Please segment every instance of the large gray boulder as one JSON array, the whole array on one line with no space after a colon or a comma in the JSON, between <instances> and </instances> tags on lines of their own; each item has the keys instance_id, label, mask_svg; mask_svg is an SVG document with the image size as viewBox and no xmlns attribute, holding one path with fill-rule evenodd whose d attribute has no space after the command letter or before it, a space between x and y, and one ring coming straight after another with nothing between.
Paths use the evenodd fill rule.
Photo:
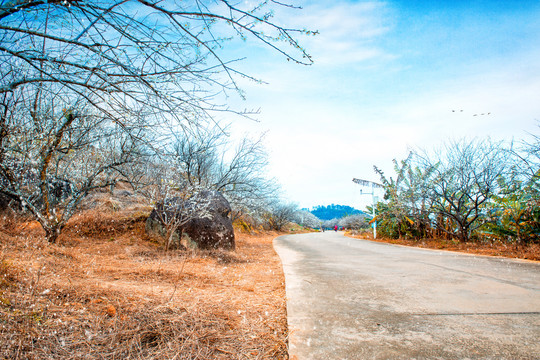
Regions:
<instances>
[{"instance_id":1,"label":"large gray boulder","mask_svg":"<svg viewBox=\"0 0 540 360\"><path fill-rule=\"evenodd\" d=\"M235 246L234 230L229 216L231 209L229 202L218 191L203 191L187 200L177 197L168 199L158 203L151 213L146 224L146 231L150 237L166 241L167 226L164 220L175 217L185 223L174 232L172 245L176 247L194 247L202 249L222 249L233 250ZM188 219L186 223L183 219Z\"/></svg>"}]
</instances>

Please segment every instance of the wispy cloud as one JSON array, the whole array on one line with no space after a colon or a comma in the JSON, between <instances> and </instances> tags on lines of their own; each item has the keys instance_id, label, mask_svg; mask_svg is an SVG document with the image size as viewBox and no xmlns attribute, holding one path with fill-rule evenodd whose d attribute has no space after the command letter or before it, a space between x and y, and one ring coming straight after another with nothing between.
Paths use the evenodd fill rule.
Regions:
<instances>
[{"instance_id":1,"label":"wispy cloud","mask_svg":"<svg viewBox=\"0 0 540 360\"><path fill-rule=\"evenodd\" d=\"M291 20L294 25L300 26L319 31L319 35L302 41L313 55L317 64L338 66L339 65L356 63L371 59L390 56L378 47L376 41L379 37L388 33L392 28L389 8L382 2L370 2L321 1L317 2L309 2L298 16Z\"/></svg>"}]
</instances>

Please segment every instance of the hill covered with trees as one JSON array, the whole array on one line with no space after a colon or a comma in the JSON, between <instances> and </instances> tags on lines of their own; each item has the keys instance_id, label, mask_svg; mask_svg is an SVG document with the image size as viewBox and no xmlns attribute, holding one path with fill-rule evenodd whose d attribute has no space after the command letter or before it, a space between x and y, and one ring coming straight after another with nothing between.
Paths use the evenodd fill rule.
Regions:
<instances>
[{"instance_id":1,"label":"hill covered with trees","mask_svg":"<svg viewBox=\"0 0 540 360\"><path fill-rule=\"evenodd\" d=\"M363 214L363 212L352 207L344 205L331 204L331 205L324 206L320 205L314 207L309 211L318 218L322 220L326 220L337 219L347 216L352 215Z\"/></svg>"}]
</instances>

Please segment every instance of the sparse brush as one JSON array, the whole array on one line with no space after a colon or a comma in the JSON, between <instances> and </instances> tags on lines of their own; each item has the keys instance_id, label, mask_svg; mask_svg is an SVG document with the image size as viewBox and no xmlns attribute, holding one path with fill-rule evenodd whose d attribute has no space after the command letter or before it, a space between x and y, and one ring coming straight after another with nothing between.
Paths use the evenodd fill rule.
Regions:
<instances>
[{"instance_id":1,"label":"sparse brush","mask_svg":"<svg viewBox=\"0 0 540 360\"><path fill-rule=\"evenodd\" d=\"M273 235L242 235L237 241L237 251L198 250L166 252L158 246L147 241L137 225L145 222L143 214L122 210L112 214L91 210L72 219L59 244L37 247L24 241L24 236L2 236L0 274L5 281L0 290L0 357L19 359L80 359L84 358L125 359L287 359L287 330L284 283L280 262L272 247ZM113 227L115 241L109 241L108 225Z\"/></svg>"}]
</instances>

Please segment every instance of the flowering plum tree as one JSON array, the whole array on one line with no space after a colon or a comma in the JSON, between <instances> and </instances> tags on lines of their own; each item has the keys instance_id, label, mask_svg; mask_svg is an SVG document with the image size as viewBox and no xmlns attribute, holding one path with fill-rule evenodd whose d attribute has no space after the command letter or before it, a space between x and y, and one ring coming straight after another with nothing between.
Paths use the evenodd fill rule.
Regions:
<instances>
[{"instance_id":1,"label":"flowering plum tree","mask_svg":"<svg viewBox=\"0 0 540 360\"><path fill-rule=\"evenodd\" d=\"M183 134L178 137L171 152L171 158L177 171L181 172L189 186L199 186L217 191L224 195L231 204L233 210L232 214L233 220L269 205L269 199L275 198L278 189L275 181L266 177L267 155L262 142L264 138L252 139L245 137L240 140L236 146L232 146L232 142L224 129L218 128L207 130L200 129L189 135Z\"/></svg>"},{"instance_id":2,"label":"flowering plum tree","mask_svg":"<svg viewBox=\"0 0 540 360\"><path fill-rule=\"evenodd\" d=\"M15 102L3 103L2 127L6 130L2 135L2 144L0 152L0 192L18 203L24 209L29 211L42 226L49 242L55 242L59 234L82 200L91 190L113 184L120 178L110 174L122 165L134 161L138 154L138 141L134 132L129 133L116 124L110 122L103 116L86 107L84 102L67 104L60 95L48 98L47 93L36 93L33 98L27 98L23 95Z\"/></svg>"},{"instance_id":3,"label":"flowering plum tree","mask_svg":"<svg viewBox=\"0 0 540 360\"><path fill-rule=\"evenodd\" d=\"M33 214L45 230L49 241L54 242L82 199L93 189L110 185L127 174L130 165L140 162L141 149L153 149L162 129L172 127L180 131L188 126L197 126L218 111L230 110L218 104L216 96L230 90L241 93L236 84L236 76L247 76L236 69L234 59L224 57L222 50L228 40L239 38L259 41L298 63L310 64L312 60L291 35L311 32L283 27L272 21L272 7L290 7L277 1L234 4L224 0L209 1L107 0L86 1L70 0L15 0L0 2L0 193L20 203ZM142 179L138 174L130 174L130 179ZM62 191L56 191L59 183L63 183Z\"/></svg>"}]
</instances>

